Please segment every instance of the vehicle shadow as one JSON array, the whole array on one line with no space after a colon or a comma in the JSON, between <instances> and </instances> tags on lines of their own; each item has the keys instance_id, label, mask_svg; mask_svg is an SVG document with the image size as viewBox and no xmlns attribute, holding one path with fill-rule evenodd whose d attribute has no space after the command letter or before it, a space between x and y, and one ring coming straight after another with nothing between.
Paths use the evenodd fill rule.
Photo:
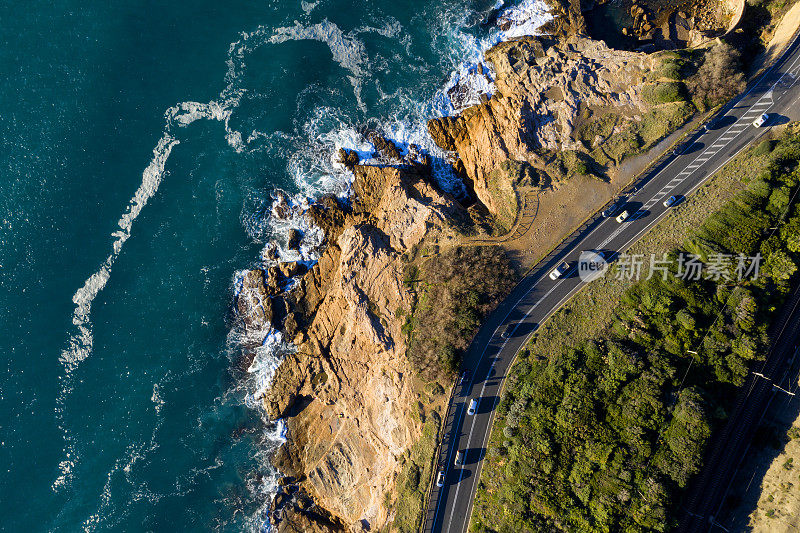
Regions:
<instances>
[{"instance_id":1,"label":"vehicle shadow","mask_svg":"<svg viewBox=\"0 0 800 533\"><path fill-rule=\"evenodd\" d=\"M494 410L499 402L499 397L495 396L487 396L489 397L484 397L479 400L475 415L487 414Z\"/></svg>"},{"instance_id":2,"label":"vehicle shadow","mask_svg":"<svg viewBox=\"0 0 800 533\"><path fill-rule=\"evenodd\" d=\"M708 129L711 130L717 130L728 127L735 123L737 119L735 116L726 115L715 120L709 124Z\"/></svg>"},{"instance_id":3,"label":"vehicle shadow","mask_svg":"<svg viewBox=\"0 0 800 533\"><path fill-rule=\"evenodd\" d=\"M479 448L471 448L466 450L465 457L465 464L475 464L481 461L486 457L486 453L487 449L483 447Z\"/></svg>"},{"instance_id":4,"label":"vehicle shadow","mask_svg":"<svg viewBox=\"0 0 800 533\"><path fill-rule=\"evenodd\" d=\"M791 121L789 117L783 115L777 114L771 114L769 119L765 125L770 127L788 124Z\"/></svg>"},{"instance_id":5,"label":"vehicle shadow","mask_svg":"<svg viewBox=\"0 0 800 533\"><path fill-rule=\"evenodd\" d=\"M534 322L535 323L520 323L514 333L513 337L526 337L539 328L539 324Z\"/></svg>"},{"instance_id":6,"label":"vehicle shadow","mask_svg":"<svg viewBox=\"0 0 800 533\"><path fill-rule=\"evenodd\" d=\"M678 155L687 155L698 152L705 148L706 144L702 142L696 141L690 143L681 150L678 151Z\"/></svg>"}]
</instances>

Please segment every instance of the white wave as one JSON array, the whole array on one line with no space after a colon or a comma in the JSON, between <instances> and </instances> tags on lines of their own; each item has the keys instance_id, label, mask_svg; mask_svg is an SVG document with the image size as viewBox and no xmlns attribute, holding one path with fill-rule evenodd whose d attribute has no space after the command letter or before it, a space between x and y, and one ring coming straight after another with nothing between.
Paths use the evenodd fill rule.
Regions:
<instances>
[{"instance_id":1,"label":"white wave","mask_svg":"<svg viewBox=\"0 0 800 533\"><path fill-rule=\"evenodd\" d=\"M237 152L243 149L241 133L230 128L229 122L232 112L239 104L245 90L239 86L246 53L264 43L265 32L263 28L253 34L241 33L240 40L230 44L227 62L226 86L217 100L208 103L182 102L165 111L165 126L161 137L153 150L153 157L142 173L142 180L118 222L119 229L112 233L111 253L100 266L75 293L72 300L75 305L72 322L76 330L70 337L66 347L59 356L64 373L55 411L57 422L63 433L65 442L63 453L66 458L59 462L59 474L52 486L53 490L60 490L69 484L78 458L75 444L64 423L65 399L73 391L72 376L77 367L92 353L93 343L91 316L92 303L109 281L114 263L122 251L124 243L131 237L134 222L151 198L156 194L164 176L166 163L173 149L179 142L174 131L175 127L185 127L200 119L223 122L227 141ZM249 43L253 38L260 36L262 40Z\"/></svg>"},{"instance_id":2,"label":"white wave","mask_svg":"<svg viewBox=\"0 0 800 533\"><path fill-rule=\"evenodd\" d=\"M489 65L484 62L484 53L493 46L501 42L530 35L540 34L540 28L553 18L546 3L541 0L524 0L517 4L506 8L498 15L496 28L486 37L477 37L462 30L465 24L463 19L453 26L457 29L451 36L456 54L460 59L445 86L434 98L435 106L439 114L446 116L460 113L466 108L481 102L482 98L491 96L495 93L494 76ZM450 97L454 90L458 91L459 98ZM495 9L502 7L503 2L497 2Z\"/></svg>"},{"instance_id":3,"label":"white wave","mask_svg":"<svg viewBox=\"0 0 800 533\"><path fill-rule=\"evenodd\" d=\"M272 330L265 336L261 346L257 347L255 356L247 371L251 374L253 382L252 392L249 396L246 403L252 407L260 407L258 403L271 386L276 372L283 358L284 352L292 350L291 345L284 341L282 334L278 331Z\"/></svg>"},{"instance_id":4,"label":"white wave","mask_svg":"<svg viewBox=\"0 0 800 533\"><path fill-rule=\"evenodd\" d=\"M402 25L398 20L393 17L389 17L382 27L363 26L354 31L355 34L366 33L374 33L389 38L395 38L399 37L403 29Z\"/></svg>"},{"instance_id":5,"label":"white wave","mask_svg":"<svg viewBox=\"0 0 800 533\"><path fill-rule=\"evenodd\" d=\"M307 15L311 13L319 4L321 0L319 0L315 2L310 2L303 0L301 2L301 8L304 12Z\"/></svg>"},{"instance_id":6,"label":"white wave","mask_svg":"<svg viewBox=\"0 0 800 533\"><path fill-rule=\"evenodd\" d=\"M440 149L433 141L427 131L427 121L431 118L456 114L468 107L479 103L494 94L494 76L483 55L492 46L504 40L537 33L540 27L553 18L542 0L526 0L501 11L499 17L505 29L496 28L485 37L477 37L466 31L467 12L460 12L456 19L445 24L450 32L445 41L448 53L452 54L454 68L447 82L427 103L399 94L393 95L401 104L395 116L378 127L381 133L394 142L406 154L410 144L415 144L431 156L434 178L444 190L460 197L465 194L464 185L451 169L451 155ZM332 193L343 197L349 194L353 176L337 160L338 148L356 150L362 163L374 164L374 148L335 108L319 107L303 128L309 141L291 154L288 169L303 195L313 197ZM326 21L319 25L306 27L299 24L277 30L269 42L282 42L287 39L312 38L328 42L336 61L354 68L351 72L361 75L366 55L363 44L346 36L334 25ZM352 33L374 32L389 36L397 36L403 28L391 19L382 29L363 27ZM503 2L499 1L494 9L502 8Z\"/></svg>"},{"instance_id":7,"label":"white wave","mask_svg":"<svg viewBox=\"0 0 800 533\"><path fill-rule=\"evenodd\" d=\"M499 24L503 25L506 21L509 26L505 29L501 30L495 39L499 41L531 35L536 35L541 27L553 18L546 4L540 0L524 0L518 4L507 8L500 16L498 20Z\"/></svg>"},{"instance_id":8,"label":"white wave","mask_svg":"<svg viewBox=\"0 0 800 533\"><path fill-rule=\"evenodd\" d=\"M153 391L151 397L151 402L153 402L155 411L157 415L160 415L162 409L165 403L161 395L159 384L155 383L153 387Z\"/></svg>"},{"instance_id":9,"label":"white wave","mask_svg":"<svg viewBox=\"0 0 800 533\"><path fill-rule=\"evenodd\" d=\"M262 467L262 471L267 473L261 477L253 479L247 484L251 493L260 495L262 503L258 511L245 519L244 529L256 533L268 532L272 530L271 523L263 518L269 515L274 497L279 489L278 482L282 473L271 467L273 452L286 441L287 428L285 420L279 419L272 423L267 425L261 443L255 455L255 459Z\"/></svg>"},{"instance_id":10,"label":"white wave","mask_svg":"<svg viewBox=\"0 0 800 533\"><path fill-rule=\"evenodd\" d=\"M368 72L364 67L367 61L367 56L364 44L351 34L346 34L335 24L326 19L320 23L309 26L305 26L296 21L294 26L276 28L269 42L273 44L280 44L288 41L305 40L314 40L327 44L332 54L334 61L352 73L348 78L353 88L359 107L366 112L366 107L361 96L364 78L368 76Z\"/></svg>"}]
</instances>

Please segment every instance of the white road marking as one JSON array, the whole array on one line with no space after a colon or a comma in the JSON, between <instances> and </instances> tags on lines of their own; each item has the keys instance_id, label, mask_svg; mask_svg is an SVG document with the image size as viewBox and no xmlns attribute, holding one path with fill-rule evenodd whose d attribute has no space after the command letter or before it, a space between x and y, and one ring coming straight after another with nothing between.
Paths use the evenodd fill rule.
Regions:
<instances>
[{"instance_id":1,"label":"white road marking","mask_svg":"<svg viewBox=\"0 0 800 533\"><path fill-rule=\"evenodd\" d=\"M483 360L483 358L497 332L505 323L505 322L521 301L529 295L538 286L538 282L518 300L517 305L514 305L498 327L494 330L493 334L482 353L478 363L478 368ZM523 322L538 305L541 301L545 299L563 283L576 268L572 268L543 296L532 306L520 322ZM487 381L496 362L496 359L490 366L489 372L486 379L484 379L480 394L478 396L479 399L483 399ZM477 416L473 415L473 418L469 434L465 445L469 446L471 441L475 426ZM453 501L458 501L458 493L460 489L460 483L463 478L464 470L462 467L459 475L459 479L456 485L456 490ZM449 525L452 524L452 519L456 506L453 505L448 523L447 529L449 532ZM499 355L510 339L505 339L498 351ZM459 429L461 425L460 421L463 420L463 412L459 422ZM475 377L470 385L470 389L474 381Z\"/></svg>"}]
</instances>

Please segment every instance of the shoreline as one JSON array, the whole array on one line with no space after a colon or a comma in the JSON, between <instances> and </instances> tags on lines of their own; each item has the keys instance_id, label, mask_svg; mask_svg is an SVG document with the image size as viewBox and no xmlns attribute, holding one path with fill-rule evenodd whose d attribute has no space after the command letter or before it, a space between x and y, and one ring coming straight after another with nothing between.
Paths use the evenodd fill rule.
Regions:
<instances>
[{"instance_id":1,"label":"shoreline","mask_svg":"<svg viewBox=\"0 0 800 533\"><path fill-rule=\"evenodd\" d=\"M557 7L558 15L547 23L558 39L519 38L497 43L485 51L485 62L492 66L494 95L451 116L434 117L427 123L431 140L445 153L456 154L455 172L467 186L470 203L458 202L433 173L435 154L412 143L401 144L375 130L356 138L355 148L338 147L338 163L354 175L345 197L325 196L314 203L308 201L304 212L324 234L317 258L306 263L301 277L284 275L283 270L297 268L297 261L282 261L277 247L265 248L266 264L245 274L252 277L245 298L259 303L242 307L240 294L236 299L240 314L260 323L259 332L266 323L283 324L283 336L296 350L288 350L275 366L272 382L262 395L269 418L287 420L288 439L275 453L273 463L285 479L298 480L276 495L276 511L290 503L322 502L319 528L352 526L333 518L351 521L369 508L364 528L398 518L383 500L384 490L405 477L409 452L421 434L426 417L443 415L435 401L427 405L396 407L406 401L413 405L422 395L421 388L403 381L409 370L405 355L413 345L413 335L406 330L423 294L407 282L409 266L469 243L468 235L477 233L493 237L503 232L519 213L508 195L520 185L552 196L557 203L579 192L567 192L583 179L612 180L584 169L576 136L578 109L569 108L571 102L594 102L593 113L605 113L616 105L632 109L622 124L631 129L652 106L641 95L657 60L646 54L609 49L604 44L582 36L569 37L585 28L571 26L577 15L570 8ZM544 77L539 83L558 81L562 69L592 69L593 62L611 70L610 81L628 89L610 95L622 102L612 105L607 99L610 85L581 87L576 98L562 88L560 98L545 86L529 85L514 72L520 56L528 69ZM394 424L396 433L382 431L372 418L378 405L368 392L354 390L351 376L381 381L389 411L381 413L381 422ZM517 112L527 107L556 116L563 133L544 122L533 132L518 132ZM665 130L641 148L644 154L693 115L668 121ZM335 444L326 447L309 429L313 427L331 436ZM526 134L543 145L544 155L518 139ZM303 234L297 231L284 248L295 249L302 245ZM277 201L272 212L292 213L294 204ZM364 433L366 425L369 444L348 439L348 432ZM475 142L484 127L499 143ZM382 468L382 485L375 485L375 475L367 464ZM376 358L383 370L380 377L370 373ZM342 471L363 480L337 480ZM393 459L372 464L375 458L389 452ZM550 212L548 224L560 224L557 212ZM355 353L368 357L345 360L342 355ZM364 146L375 148L365 162ZM634 75L621 67L634 62ZM613 169L628 156L624 154L614 161ZM348 492L347 486L367 484Z\"/></svg>"}]
</instances>

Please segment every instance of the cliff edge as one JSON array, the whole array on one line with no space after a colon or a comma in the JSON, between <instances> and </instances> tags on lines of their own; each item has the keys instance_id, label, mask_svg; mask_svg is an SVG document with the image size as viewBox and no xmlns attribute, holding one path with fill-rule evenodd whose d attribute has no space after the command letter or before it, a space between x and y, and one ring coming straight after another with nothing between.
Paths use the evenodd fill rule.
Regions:
<instances>
[{"instance_id":1,"label":"cliff edge","mask_svg":"<svg viewBox=\"0 0 800 533\"><path fill-rule=\"evenodd\" d=\"M495 73L495 94L487 101L456 116L429 121L429 133L439 146L452 153L455 168L468 186L468 198L458 200L435 185L428 156L416 147L401 148L373 131L364 135L375 148L378 164L362 165L356 153L342 150L338 158L354 175L351 201L322 197L302 215L325 233L324 251L310 269L268 257L266 266L246 273L235 303L247 336L254 339L252 350L268 331L277 331L296 348L286 352L262 401L271 418L287 420L287 440L272 460L289 480L276 498L271 519L279 531L411 529L431 476L433 450L414 451L423 438L434 443L446 398L445 389L457 365L457 352L467 346L482 317L510 287L514 277L499 248L482 255L458 252L472 234L508 231L519 215L520 189L550 190L571 175L602 171L580 166L596 157L609 137L639 123L651 107L642 96L658 61L646 54L611 50L602 43L577 35L575 25L563 23L556 29L561 38L525 38L499 44L485 54ZM464 260L491 270L472 277L467 285L452 282L445 273L471 267ZM619 118L608 132L586 137L586 124L609 114ZM463 298L463 314L436 311ZM504 280L483 291L481 276L498 276ZM274 211L276 217L295 215L285 204ZM566 3L565 20L574 15L574 3ZM398 496L405 486L414 497ZM418 323L433 316L436 323Z\"/></svg>"}]
</instances>

